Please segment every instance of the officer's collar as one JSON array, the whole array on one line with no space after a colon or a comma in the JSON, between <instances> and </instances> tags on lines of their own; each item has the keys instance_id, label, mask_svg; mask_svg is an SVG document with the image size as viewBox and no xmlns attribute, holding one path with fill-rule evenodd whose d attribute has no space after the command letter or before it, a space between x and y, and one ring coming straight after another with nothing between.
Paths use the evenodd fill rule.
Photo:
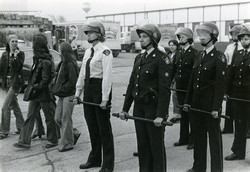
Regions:
<instances>
[{"instance_id":1,"label":"officer's collar","mask_svg":"<svg viewBox=\"0 0 250 172\"><path fill-rule=\"evenodd\" d=\"M152 52L153 52L155 48L153 47L152 47L148 50L143 49L141 52L141 54L145 54L143 53L147 52L147 56Z\"/></svg>"},{"instance_id":2,"label":"officer's collar","mask_svg":"<svg viewBox=\"0 0 250 172\"><path fill-rule=\"evenodd\" d=\"M189 49L191 45L190 44L184 47L183 48L184 52L185 52Z\"/></svg>"},{"instance_id":3,"label":"officer's collar","mask_svg":"<svg viewBox=\"0 0 250 172\"><path fill-rule=\"evenodd\" d=\"M97 51L99 48L100 46L101 48L102 44L101 42L98 42L94 47L93 44L91 48L94 48L94 51Z\"/></svg>"},{"instance_id":4,"label":"officer's collar","mask_svg":"<svg viewBox=\"0 0 250 172\"><path fill-rule=\"evenodd\" d=\"M205 52L206 50L206 54L209 54L215 47L216 46L212 45L209 47L204 49Z\"/></svg>"}]
</instances>

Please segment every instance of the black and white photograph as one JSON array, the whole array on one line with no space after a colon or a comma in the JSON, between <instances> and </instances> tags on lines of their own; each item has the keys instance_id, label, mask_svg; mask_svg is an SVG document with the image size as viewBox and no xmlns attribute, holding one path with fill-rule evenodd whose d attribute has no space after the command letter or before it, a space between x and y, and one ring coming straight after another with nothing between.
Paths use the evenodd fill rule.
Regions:
<instances>
[{"instance_id":1,"label":"black and white photograph","mask_svg":"<svg viewBox=\"0 0 250 172\"><path fill-rule=\"evenodd\" d=\"M0 172L210 172L250 172L250 167L250 0L244 0L75 0L0 0Z\"/></svg>"}]
</instances>

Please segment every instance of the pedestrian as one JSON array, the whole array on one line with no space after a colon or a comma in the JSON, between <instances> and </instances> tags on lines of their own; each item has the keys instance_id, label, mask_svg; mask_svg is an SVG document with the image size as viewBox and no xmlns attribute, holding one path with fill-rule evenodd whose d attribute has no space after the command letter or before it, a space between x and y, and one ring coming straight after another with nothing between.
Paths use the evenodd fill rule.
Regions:
<instances>
[{"instance_id":1,"label":"pedestrian","mask_svg":"<svg viewBox=\"0 0 250 172\"><path fill-rule=\"evenodd\" d=\"M61 139L59 147L59 152L64 152L73 149L74 141L73 127L72 116L74 105L71 101L74 97L75 91L75 85L77 81L78 75L78 68L76 60L71 47L70 44L66 43L62 43L61 46L61 61L58 66L56 70L57 74L55 78L55 82L52 90L54 95L58 96L58 100L55 113L55 120L58 126L60 127L61 131Z\"/></svg>"},{"instance_id":2,"label":"pedestrian","mask_svg":"<svg viewBox=\"0 0 250 172\"><path fill-rule=\"evenodd\" d=\"M238 24L234 26L229 30L229 33L231 37L232 43L229 44L226 49L224 53L226 58L227 58L228 65L228 69L229 69L232 62L232 58L233 60L235 57L236 52L243 49L242 45L241 45L239 40L238 39L238 35L241 29L242 29L242 25ZM233 120L231 119L225 119L224 127L222 133L233 133ZM225 114L228 116L232 117L232 110L231 101L227 101L226 104L226 110Z\"/></svg>"},{"instance_id":3,"label":"pedestrian","mask_svg":"<svg viewBox=\"0 0 250 172\"><path fill-rule=\"evenodd\" d=\"M16 133L19 134L24 121L23 115L20 108L17 97L20 91L24 84L23 74L22 72L25 56L24 52L19 50L18 45L18 38L16 35L12 34L8 36L6 47L6 51L2 54L0 67L0 71L2 78L2 88L8 91L3 103L2 110L1 118L0 133L0 139L3 139L9 136L10 128L11 110L13 110L16 118L16 126L17 130Z\"/></svg>"},{"instance_id":4,"label":"pedestrian","mask_svg":"<svg viewBox=\"0 0 250 172\"><path fill-rule=\"evenodd\" d=\"M172 95L173 107L173 115L171 119L169 121L173 123L175 123L179 122L181 118L180 109L178 106L178 102L177 98L176 91L172 90L174 91L171 91ZM168 43L170 51L169 51L168 55L170 58L172 64L175 58L176 58L176 54L179 48L179 45L177 40L170 40ZM173 80L171 86L171 88L176 89L176 84L175 77L177 76L173 75Z\"/></svg>"},{"instance_id":5,"label":"pedestrian","mask_svg":"<svg viewBox=\"0 0 250 172\"><path fill-rule=\"evenodd\" d=\"M241 44L244 49L236 52L234 60L232 62L228 71L227 86L226 94L230 97L240 99L244 99L247 101L241 101L233 100L229 98L227 100L231 102L232 110L232 115L235 121L235 131L233 144L231 149L233 153L225 157L225 160L241 160L245 159L246 153L246 143L247 125L250 120L249 113L250 115L250 108L249 104L250 98L250 68L249 70L250 62L250 25L244 25L238 35L238 39L240 40Z\"/></svg>"},{"instance_id":6,"label":"pedestrian","mask_svg":"<svg viewBox=\"0 0 250 172\"><path fill-rule=\"evenodd\" d=\"M120 114L120 119L125 119L125 115L127 115L133 101L134 104L133 116L150 119L154 120L154 125L138 121L135 121L136 134L137 140L139 159L139 172L166 172L166 157L164 141L164 136L165 128L160 124L165 120L167 120L171 92L170 91L171 79L172 65L168 56L157 48L157 46L161 38L161 34L158 28L152 24L147 24L135 30L137 31L143 52L136 56L132 72L130 78L122 111Z\"/></svg>"},{"instance_id":7,"label":"pedestrian","mask_svg":"<svg viewBox=\"0 0 250 172\"><path fill-rule=\"evenodd\" d=\"M78 49L76 40L76 36L74 36L72 37L71 46L76 59L78 60L79 58L77 49Z\"/></svg>"},{"instance_id":8,"label":"pedestrian","mask_svg":"<svg viewBox=\"0 0 250 172\"><path fill-rule=\"evenodd\" d=\"M112 62L113 56L111 50L103 43L105 40L105 31L104 27L102 23L98 21L91 21L87 26L84 31L87 36L88 41L91 45L91 48L87 49L84 56L80 72L76 86L76 91L74 101L75 104L79 103L81 93L84 89L84 94L83 101L88 102L99 104L99 106L95 106L87 104L83 104L85 120L86 120L89 132L91 144L92 149L89 155L86 163L80 165L79 169L86 169L94 167L101 167L100 172L112 172L114 168L114 146L112 130L110 120L110 108L107 107L111 105L111 92L112 70Z\"/></svg>"},{"instance_id":9,"label":"pedestrian","mask_svg":"<svg viewBox=\"0 0 250 172\"><path fill-rule=\"evenodd\" d=\"M57 146L58 142L57 129L57 125L54 119L55 112L54 99L55 99L51 92L50 85L53 78L55 74L55 67L47 45L47 38L42 34L40 33L33 36L33 45L34 59L35 59L32 67L30 79L24 95L24 99L29 101L28 111L27 118L22 128L19 138L18 142L14 144L15 147L20 148L30 148L31 142L31 135L34 127L34 123L36 116L42 107L46 119L47 130L47 138L48 142L45 146L45 148L49 148Z\"/></svg>"},{"instance_id":10,"label":"pedestrian","mask_svg":"<svg viewBox=\"0 0 250 172\"><path fill-rule=\"evenodd\" d=\"M184 109L182 109L186 111L191 110L192 119L194 147L194 158L193 167L187 171L190 172L205 172L207 165L207 135L209 139L210 154L211 160L211 172L223 172L222 143L220 125L220 116L222 103L224 94L226 65L227 65L226 59L223 53L217 50L214 45L218 38L219 32L218 28L214 23L210 22L205 22L197 27L196 31L203 49L198 56L194 64L188 89L188 92L185 100ZM208 114L201 112L198 110L206 111L211 114ZM200 109L195 111L189 108L190 108Z\"/></svg>"},{"instance_id":11,"label":"pedestrian","mask_svg":"<svg viewBox=\"0 0 250 172\"><path fill-rule=\"evenodd\" d=\"M179 43L181 47L179 50L173 63L173 75L175 75L177 94L178 104L183 106L186 95L186 92L188 88L188 84L190 80L193 67L194 63L197 58L197 50L193 48L192 43L193 45L193 32L191 29L187 28L179 27L175 33L178 39ZM189 113L184 111L181 108L180 132L179 141L174 143L174 146L178 146L187 145L187 149L193 149L193 143L191 135L192 135L192 116L189 116Z\"/></svg>"}]
</instances>

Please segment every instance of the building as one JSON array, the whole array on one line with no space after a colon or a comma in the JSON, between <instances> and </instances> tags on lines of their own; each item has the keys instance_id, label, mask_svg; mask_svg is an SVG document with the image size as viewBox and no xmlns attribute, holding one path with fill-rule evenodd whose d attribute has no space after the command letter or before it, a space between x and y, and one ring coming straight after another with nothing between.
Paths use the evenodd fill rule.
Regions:
<instances>
[{"instance_id":1,"label":"building","mask_svg":"<svg viewBox=\"0 0 250 172\"><path fill-rule=\"evenodd\" d=\"M103 15L87 16L86 19L98 19L115 21L119 21L121 24L121 32L125 32L129 31L136 25L144 24L142 23L146 20L151 23L156 24L176 24L180 27L187 27L195 31L196 26L204 22L208 21L215 22L219 28L220 32L219 39L220 42L229 41L228 33L230 26L236 23L243 23L250 22L250 11L249 13L250 6L250 2L238 2L240 3L235 3L221 4L201 6L197 6L182 8L166 9L146 11L139 11L124 13L119 13Z\"/></svg>"}]
</instances>

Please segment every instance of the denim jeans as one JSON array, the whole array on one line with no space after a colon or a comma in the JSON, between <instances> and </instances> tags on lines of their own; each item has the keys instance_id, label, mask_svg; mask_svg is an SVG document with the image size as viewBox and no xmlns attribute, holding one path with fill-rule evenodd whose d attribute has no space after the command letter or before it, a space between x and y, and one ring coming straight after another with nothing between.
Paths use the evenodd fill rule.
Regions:
<instances>
[{"instance_id":1,"label":"denim jeans","mask_svg":"<svg viewBox=\"0 0 250 172\"><path fill-rule=\"evenodd\" d=\"M61 140L60 144L59 149L65 149L72 148L73 146L74 141L73 130L72 114L74 106L72 101L71 103L70 100L72 100L74 96L70 96L68 97L59 97L57 104L55 115L55 120L57 124L60 128L61 134Z\"/></svg>"},{"instance_id":2,"label":"denim jeans","mask_svg":"<svg viewBox=\"0 0 250 172\"><path fill-rule=\"evenodd\" d=\"M1 125L0 129L1 133L5 134L9 134L10 128L11 110L13 110L16 118L16 127L18 131L20 131L24 123L24 119L19 105L18 103L17 96L15 92L12 87L10 87L5 98L2 108L2 112Z\"/></svg>"}]
</instances>

